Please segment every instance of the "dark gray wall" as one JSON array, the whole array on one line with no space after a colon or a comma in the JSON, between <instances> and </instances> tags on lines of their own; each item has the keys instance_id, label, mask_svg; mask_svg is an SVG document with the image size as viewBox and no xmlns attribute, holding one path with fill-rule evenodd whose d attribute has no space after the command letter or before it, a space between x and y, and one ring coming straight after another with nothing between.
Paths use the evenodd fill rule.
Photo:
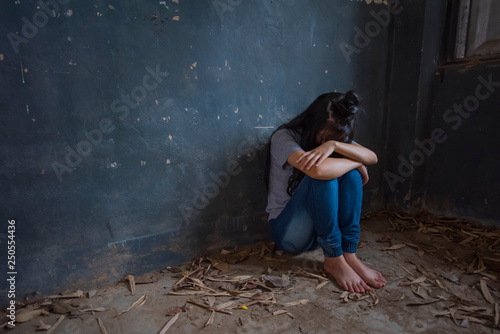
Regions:
<instances>
[{"instance_id":1,"label":"dark gray wall","mask_svg":"<svg viewBox=\"0 0 500 334\"><path fill-rule=\"evenodd\" d=\"M317 96L326 91L356 89L360 94L366 110L360 121L357 140L386 158L385 138L388 115L386 92L394 18L406 12L390 14L386 6L356 1L241 1L237 0L205 1L93 1L60 0L46 10L35 1L3 2L0 6L0 74L0 138L2 199L0 209L2 219L1 248L5 250L8 219L16 221L17 299L31 292L51 293L113 282L125 274L137 274L177 263L209 250L268 238L264 212L266 199L262 173L262 145L274 128L303 110ZM371 182L366 186L365 209L379 208L384 201L379 194L384 186L382 164L370 168ZM2 284L1 299L7 296ZM8 272L3 260L0 270Z\"/></svg>"},{"instance_id":2,"label":"dark gray wall","mask_svg":"<svg viewBox=\"0 0 500 334\"><path fill-rule=\"evenodd\" d=\"M500 116L497 112L500 101L500 72L499 61L481 65L479 58L457 63L447 62L445 46L451 44L447 37L452 34L453 26L447 27L447 16L451 12L446 0L419 2L404 2L405 9L399 16L400 21L394 31L390 55L392 59L388 95L389 115L387 125L387 157L383 160L384 180L379 197L384 199L387 208L412 212L426 211L449 216L469 217L485 223L500 224L500 179L495 175L500 166L500 143L495 132L495 127L500 121Z\"/></svg>"},{"instance_id":3,"label":"dark gray wall","mask_svg":"<svg viewBox=\"0 0 500 334\"><path fill-rule=\"evenodd\" d=\"M491 66L477 66L469 69L455 68L445 70L433 81L433 92L435 96L432 107L433 120L431 125L433 129L442 129L444 142L436 146L435 152L430 156L426 172L425 184L427 189L425 205L426 210L446 215L472 217L485 222L500 224L500 178L496 175L500 169L500 141L497 137L497 126L500 121L498 110L500 103L500 68Z\"/></svg>"}]
</instances>

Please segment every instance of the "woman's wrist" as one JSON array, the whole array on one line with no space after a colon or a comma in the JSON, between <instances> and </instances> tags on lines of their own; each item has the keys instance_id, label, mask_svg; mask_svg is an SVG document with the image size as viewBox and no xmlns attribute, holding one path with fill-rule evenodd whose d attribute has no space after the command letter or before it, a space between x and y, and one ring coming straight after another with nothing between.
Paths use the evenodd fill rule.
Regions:
<instances>
[{"instance_id":1,"label":"woman's wrist","mask_svg":"<svg viewBox=\"0 0 500 334\"><path fill-rule=\"evenodd\" d=\"M333 140L329 140L328 142L330 146L334 149L335 152L337 148L337 144L338 142Z\"/></svg>"}]
</instances>

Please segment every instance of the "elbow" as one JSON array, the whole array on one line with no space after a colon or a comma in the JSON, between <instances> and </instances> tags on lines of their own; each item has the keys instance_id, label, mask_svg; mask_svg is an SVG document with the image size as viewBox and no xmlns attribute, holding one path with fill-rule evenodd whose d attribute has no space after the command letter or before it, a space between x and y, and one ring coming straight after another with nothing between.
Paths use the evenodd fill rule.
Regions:
<instances>
[{"instance_id":1,"label":"elbow","mask_svg":"<svg viewBox=\"0 0 500 334\"><path fill-rule=\"evenodd\" d=\"M306 175L314 179L323 179L324 177L324 173L322 168L320 167L322 166L313 166L311 169L307 170L302 170Z\"/></svg>"},{"instance_id":2,"label":"elbow","mask_svg":"<svg viewBox=\"0 0 500 334\"><path fill-rule=\"evenodd\" d=\"M366 165L373 165L377 163L378 162L378 158L376 154L372 152L372 153L364 163Z\"/></svg>"},{"instance_id":3,"label":"elbow","mask_svg":"<svg viewBox=\"0 0 500 334\"><path fill-rule=\"evenodd\" d=\"M314 179L323 180L330 180L335 178L339 176L333 175L334 173L326 167L322 165L319 166L315 166L310 169L311 170L305 171L304 171L306 175Z\"/></svg>"}]
</instances>

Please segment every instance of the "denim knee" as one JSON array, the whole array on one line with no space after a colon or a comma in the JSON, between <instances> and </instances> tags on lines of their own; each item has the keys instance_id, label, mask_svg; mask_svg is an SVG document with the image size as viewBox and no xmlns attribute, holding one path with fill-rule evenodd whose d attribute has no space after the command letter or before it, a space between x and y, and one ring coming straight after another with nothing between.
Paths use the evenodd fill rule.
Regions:
<instances>
[{"instance_id":1,"label":"denim knee","mask_svg":"<svg viewBox=\"0 0 500 334\"><path fill-rule=\"evenodd\" d=\"M339 178L339 182L345 184L347 183L352 185L353 186L362 187L362 182L361 175L357 169L355 169L346 173L340 177Z\"/></svg>"}]
</instances>

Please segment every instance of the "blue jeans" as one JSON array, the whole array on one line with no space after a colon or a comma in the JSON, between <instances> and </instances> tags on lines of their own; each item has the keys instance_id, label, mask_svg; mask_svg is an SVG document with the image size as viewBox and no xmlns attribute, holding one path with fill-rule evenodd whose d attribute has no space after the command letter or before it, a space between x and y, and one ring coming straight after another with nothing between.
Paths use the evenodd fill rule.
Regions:
<instances>
[{"instance_id":1,"label":"blue jeans","mask_svg":"<svg viewBox=\"0 0 500 334\"><path fill-rule=\"evenodd\" d=\"M336 179L330 180L318 180L305 176L284 209L277 218L270 221L271 238L279 248L288 253L297 254L316 248L320 246L323 250L325 257L337 257L345 253L356 253L359 240L362 197L362 181L358 170L352 170Z\"/></svg>"}]
</instances>

